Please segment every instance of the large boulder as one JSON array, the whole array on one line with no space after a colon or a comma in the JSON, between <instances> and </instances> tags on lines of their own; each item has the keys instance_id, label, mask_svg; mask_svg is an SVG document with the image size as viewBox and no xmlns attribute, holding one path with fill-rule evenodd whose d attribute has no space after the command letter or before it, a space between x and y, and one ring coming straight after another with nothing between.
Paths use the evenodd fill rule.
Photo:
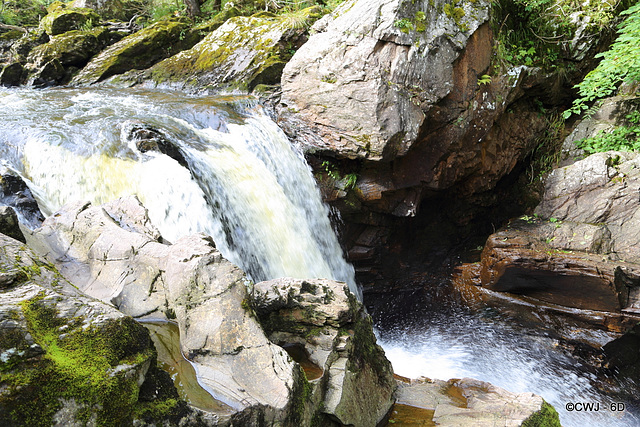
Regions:
<instances>
[{"instance_id":1,"label":"large boulder","mask_svg":"<svg viewBox=\"0 0 640 427\"><path fill-rule=\"evenodd\" d=\"M282 105L280 111L283 122L299 129L289 129L299 141L310 147L330 151L341 157L387 160L406 154L417 138L427 110L454 90L454 63L469 42L480 51L460 74L466 82L470 77L474 82L489 66L492 33L486 28L472 42L471 37L488 19L488 6L481 1L463 3L453 11L452 3L419 1L406 4L399 0L351 0L313 26L316 33L294 56L285 69L282 81ZM466 90L459 86L455 90Z\"/></svg>"},{"instance_id":2,"label":"large boulder","mask_svg":"<svg viewBox=\"0 0 640 427\"><path fill-rule=\"evenodd\" d=\"M379 421L391 404L393 385L389 363L375 342L370 323L360 304L349 299L344 283L324 282L308 286L321 291L311 292L300 281L257 284L250 295L247 290L249 283L242 271L222 257L209 236L197 235L182 238L172 244L163 244L160 234L150 223L145 209L134 196L100 206L78 203L68 205L48 218L39 229L26 233L28 244L58 267L61 273L85 293L115 305L121 311L139 319L174 320L179 326L181 351L196 367L199 382L226 406L219 419L240 420L249 426L262 419L264 423L304 424L312 419L328 419L329 415L363 426L370 425L371 420ZM292 330L306 329L308 321L314 322L313 334L323 331L325 340L311 339L325 373L315 385L310 384L300 367L284 350L285 344L301 344L301 336L287 342L283 337ZM310 320L282 313L283 322L276 322L271 314L286 309L312 315ZM289 307L271 297L275 288L295 299ZM291 329L279 329L272 323L265 323L254 313L254 308L276 324L288 324ZM266 335L261 322L273 333L281 331L277 338ZM301 323L298 328L291 326L293 319ZM359 408L367 408L366 414L359 414Z\"/></svg>"},{"instance_id":3,"label":"large boulder","mask_svg":"<svg viewBox=\"0 0 640 427\"><path fill-rule=\"evenodd\" d=\"M516 293L561 306L616 313L635 319L640 312L640 223L640 200L637 195L640 184L640 154L625 152L607 152L595 154L564 167L555 169L547 178L544 196L533 215L526 215L512 222L505 228L489 236L482 252L480 266L466 265L462 274L473 278L485 288L495 291Z\"/></svg>"},{"instance_id":4,"label":"large boulder","mask_svg":"<svg viewBox=\"0 0 640 427\"><path fill-rule=\"evenodd\" d=\"M73 85L87 85L96 83L116 74L120 74L132 70L138 70L147 68L161 60L191 47L200 39L199 32L190 31L190 24L182 18L172 18L157 22L146 28L124 38L106 49L90 61L72 81Z\"/></svg>"},{"instance_id":5,"label":"large boulder","mask_svg":"<svg viewBox=\"0 0 640 427\"><path fill-rule=\"evenodd\" d=\"M41 20L40 25L45 30L48 35L52 36L64 33L73 30L80 30L87 27L92 27L100 22L100 17L92 9L82 8L70 7L60 1L56 1L47 7L48 14Z\"/></svg>"},{"instance_id":6,"label":"large boulder","mask_svg":"<svg viewBox=\"0 0 640 427\"><path fill-rule=\"evenodd\" d=\"M298 17L274 16L265 13L250 17L232 17L192 48L159 63L149 70L145 77L152 79L157 84L172 84L184 87L230 87L250 90L259 84L275 84L279 82L284 67L291 54L305 39L306 26L320 16L319 9L315 7L298 12Z\"/></svg>"},{"instance_id":7,"label":"large boulder","mask_svg":"<svg viewBox=\"0 0 640 427\"><path fill-rule=\"evenodd\" d=\"M19 242L0 234L0 364L0 425L80 425L88 420L99 425L130 425L144 407L150 405L156 409L163 406L168 414L178 400L157 399L158 406L140 400L140 391L149 373L155 371L155 352L148 333L143 327L108 304L82 294L52 267Z\"/></svg>"},{"instance_id":8,"label":"large boulder","mask_svg":"<svg viewBox=\"0 0 640 427\"><path fill-rule=\"evenodd\" d=\"M392 368L383 351L376 343L371 320L344 283L327 280L278 279L254 284L252 295L253 306L270 340L291 349L300 348L297 354L307 358L310 363L302 364L303 368L310 365L318 369L311 398L321 410L315 417L325 414L337 419L343 425L366 426L377 425L384 417L392 406L395 387ZM308 370L306 378L311 378Z\"/></svg>"},{"instance_id":9,"label":"large boulder","mask_svg":"<svg viewBox=\"0 0 640 427\"><path fill-rule=\"evenodd\" d=\"M68 81L72 72L83 66L106 45L109 37L108 32L104 27L98 27L87 31L77 30L69 31L59 35L52 36L48 42L40 45L31 50L27 58L25 67L29 75L27 79L28 84L38 86L58 84ZM60 72L52 76L46 74L52 64Z\"/></svg>"}]
</instances>

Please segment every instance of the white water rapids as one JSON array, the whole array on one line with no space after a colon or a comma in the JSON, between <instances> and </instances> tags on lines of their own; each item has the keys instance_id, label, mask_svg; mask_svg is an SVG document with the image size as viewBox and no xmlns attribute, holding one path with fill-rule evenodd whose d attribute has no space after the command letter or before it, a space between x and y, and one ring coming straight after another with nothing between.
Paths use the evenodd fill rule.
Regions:
<instances>
[{"instance_id":1,"label":"white water rapids","mask_svg":"<svg viewBox=\"0 0 640 427\"><path fill-rule=\"evenodd\" d=\"M198 97L155 91L52 89L38 91L0 88L0 158L27 181L45 214L51 214L65 203L80 199L100 203L136 193L148 210L150 218L169 242L189 233L202 232L210 234L225 257L242 267L256 281L278 277L329 278L345 281L357 293L353 268L345 261L309 167L273 121L250 98ZM640 425L630 412L624 418L612 412L568 412L562 407L569 402L598 402L604 406L611 400L593 386L595 379L576 366L577 362L558 350L551 339L514 326L507 321L489 320L454 311L439 315L433 306L405 313L404 319L420 319L381 328L381 342L397 373L414 378L421 375L443 379L468 376L490 382L514 392L536 392L558 408L564 426L623 426ZM153 127L180 150L189 168L165 154L139 151L127 132L133 122Z\"/></svg>"},{"instance_id":2,"label":"white water rapids","mask_svg":"<svg viewBox=\"0 0 640 427\"><path fill-rule=\"evenodd\" d=\"M352 267L345 261L310 169L276 124L250 98L200 98L161 92L131 91L50 89L41 91L23 90L0 90L2 125L0 137L0 154L29 184L45 214L50 214L65 204L78 199L100 204L125 195L136 194L148 210L152 221L169 242L189 233L204 232L211 235L224 256L241 267L256 281L282 277L335 279L347 282L354 293L359 294ZM169 156L156 152L140 153L127 132L133 123L152 127L179 149L188 164L188 169Z\"/></svg>"}]
</instances>

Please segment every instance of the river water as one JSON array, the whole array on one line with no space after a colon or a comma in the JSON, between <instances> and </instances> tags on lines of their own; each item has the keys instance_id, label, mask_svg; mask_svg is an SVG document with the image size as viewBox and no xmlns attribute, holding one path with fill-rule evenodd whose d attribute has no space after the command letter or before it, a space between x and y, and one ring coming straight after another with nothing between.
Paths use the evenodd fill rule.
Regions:
<instances>
[{"instance_id":1,"label":"river water","mask_svg":"<svg viewBox=\"0 0 640 427\"><path fill-rule=\"evenodd\" d=\"M79 199L102 203L123 195L137 194L149 211L150 218L169 242L189 233L204 232L212 235L223 255L244 269L256 281L286 276L305 278L321 277L346 281L357 294L353 268L345 261L313 177L301 154L291 146L285 135L250 97L200 97L158 91L93 89L50 89L38 91L23 89L0 89L0 160L24 178L36 196L44 213L48 215L66 203ZM623 415L609 411L589 412L568 412L564 405L571 402L596 402L605 407L616 401L598 388L598 379L591 370L558 346L552 337L516 324L512 319L469 311L461 306L440 306L420 297L400 316L378 316L379 339L398 374L411 377L423 376L445 379L467 376L483 380L515 392L530 391L541 395L558 409L564 426L623 426L640 425L630 409ZM131 130L140 126L154 130L178 149L187 165L162 153L139 150ZM389 312L398 311L399 304L389 301Z\"/></svg>"}]
</instances>

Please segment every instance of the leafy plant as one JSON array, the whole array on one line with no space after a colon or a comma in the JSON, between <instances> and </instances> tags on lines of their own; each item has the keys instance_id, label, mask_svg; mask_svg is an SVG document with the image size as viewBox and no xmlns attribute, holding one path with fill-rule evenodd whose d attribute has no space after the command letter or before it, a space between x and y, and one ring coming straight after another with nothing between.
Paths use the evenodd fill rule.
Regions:
<instances>
[{"instance_id":1,"label":"leafy plant","mask_svg":"<svg viewBox=\"0 0 640 427\"><path fill-rule=\"evenodd\" d=\"M479 77L478 78L477 83L480 87L480 85L485 85L490 84L492 80L491 76L485 74Z\"/></svg>"},{"instance_id":2,"label":"leafy plant","mask_svg":"<svg viewBox=\"0 0 640 427\"><path fill-rule=\"evenodd\" d=\"M407 33L412 30L414 29L412 22L408 19L404 18L394 22L394 27L399 28L401 32Z\"/></svg>"},{"instance_id":3,"label":"leafy plant","mask_svg":"<svg viewBox=\"0 0 640 427\"><path fill-rule=\"evenodd\" d=\"M640 2L620 14L627 17L618 27L618 36L608 51L598 54L595 58L603 58L597 67L588 74L581 83L576 86L579 91L580 98L574 101L573 106L564 112L564 117L568 118L573 114L579 114L588 109L588 104L596 100L612 95L621 82L631 83L640 81Z\"/></svg>"},{"instance_id":4,"label":"leafy plant","mask_svg":"<svg viewBox=\"0 0 640 427\"><path fill-rule=\"evenodd\" d=\"M615 127L614 129L609 131L603 130L599 132L596 136L579 140L574 143L588 154L613 150L618 151L623 151L636 152L640 151L640 111L635 111L625 116L629 124Z\"/></svg>"}]
</instances>

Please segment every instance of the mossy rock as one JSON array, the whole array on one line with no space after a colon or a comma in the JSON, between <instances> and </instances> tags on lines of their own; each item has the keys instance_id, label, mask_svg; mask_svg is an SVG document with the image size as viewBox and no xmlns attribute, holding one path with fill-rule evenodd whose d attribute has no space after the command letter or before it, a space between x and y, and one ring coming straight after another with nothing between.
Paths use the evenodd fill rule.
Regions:
<instances>
[{"instance_id":1,"label":"mossy rock","mask_svg":"<svg viewBox=\"0 0 640 427\"><path fill-rule=\"evenodd\" d=\"M275 84L279 83L284 66L295 50L305 39L307 26L320 16L317 6L296 13L295 19L288 15L256 17L232 17L216 30L207 35L204 39L192 48L157 64L146 74L156 84L184 82L185 86L208 87L229 87L244 90L250 90L258 84Z\"/></svg>"},{"instance_id":2,"label":"mossy rock","mask_svg":"<svg viewBox=\"0 0 640 427\"><path fill-rule=\"evenodd\" d=\"M92 9L67 7L66 5L60 2L53 2L47 9L48 13L41 21L40 26L50 35L58 35L73 30L78 30L100 23L100 17Z\"/></svg>"},{"instance_id":3,"label":"mossy rock","mask_svg":"<svg viewBox=\"0 0 640 427\"><path fill-rule=\"evenodd\" d=\"M541 409L537 412L533 414L522 423L522 427L560 427L561 425L558 414L554 407L545 401L544 400Z\"/></svg>"},{"instance_id":4,"label":"mossy rock","mask_svg":"<svg viewBox=\"0 0 640 427\"><path fill-rule=\"evenodd\" d=\"M241 15L240 11L234 7L229 7L231 8L226 8L212 18L204 22L193 27L193 31L198 31L202 33L208 33L213 31L217 29L229 19Z\"/></svg>"},{"instance_id":5,"label":"mossy rock","mask_svg":"<svg viewBox=\"0 0 640 427\"><path fill-rule=\"evenodd\" d=\"M145 400L140 400L141 385L145 383L147 371L156 365L156 353L147 330L131 318L123 315L111 306L83 295L75 287L65 280L55 268L34 255L26 246L0 233L0 269L2 283L0 319L0 426L98 425L107 426L131 425L140 408L149 406L149 395L156 394L147 390ZM155 406L174 406L178 403L174 393L167 392Z\"/></svg>"},{"instance_id":6,"label":"mossy rock","mask_svg":"<svg viewBox=\"0 0 640 427\"><path fill-rule=\"evenodd\" d=\"M85 65L91 57L98 53L105 44L108 37L108 30L101 27L87 31L75 30L52 37L48 43L38 46L32 50L27 61L36 64L47 62L57 58L63 66L72 66L81 67Z\"/></svg>"},{"instance_id":7,"label":"mossy rock","mask_svg":"<svg viewBox=\"0 0 640 427\"><path fill-rule=\"evenodd\" d=\"M133 69L144 69L163 59L192 46L200 39L198 32L191 30L190 25L185 19L173 18L158 22L123 39L109 47L93 59L73 80L72 84L93 84L114 75L124 73Z\"/></svg>"},{"instance_id":8,"label":"mossy rock","mask_svg":"<svg viewBox=\"0 0 640 427\"><path fill-rule=\"evenodd\" d=\"M23 66L18 62L14 62L3 67L0 72L0 85L5 86L16 86L20 85L23 79L25 72Z\"/></svg>"}]
</instances>

